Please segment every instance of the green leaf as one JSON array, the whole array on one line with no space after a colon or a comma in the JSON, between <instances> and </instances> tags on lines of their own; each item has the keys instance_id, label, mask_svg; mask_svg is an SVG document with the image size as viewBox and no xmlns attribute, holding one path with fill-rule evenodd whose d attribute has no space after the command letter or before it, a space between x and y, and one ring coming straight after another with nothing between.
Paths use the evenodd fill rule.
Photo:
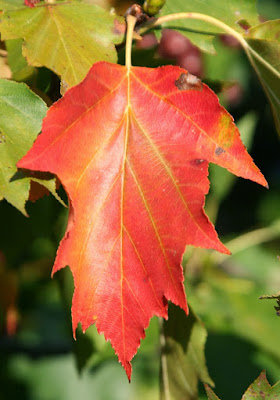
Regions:
<instances>
[{"instance_id":1,"label":"green leaf","mask_svg":"<svg viewBox=\"0 0 280 400\"><path fill-rule=\"evenodd\" d=\"M26 80L31 77L34 72L35 68L28 65L26 60L22 54L22 43L23 43L22 39L14 39L10 40L6 40L5 44L8 54L8 63L11 69L13 75L13 79L17 81L22 81Z\"/></svg>"},{"instance_id":2,"label":"green leaf","mask_svg":"<svg viewBox=\"0 0 280 400\"><path fill-rule=\"evenodd\" d=\"M202 13L213 17L223 22L238 31L243 33L245 31L238 25L238 21L246 22L248 25L253 26L259 23L255 2L254 0L227 0L223 1L217 0L194 0L190 1L182 0L168 0L162 10L162 15L185 12ZM189 38L192 42L203 50L209 52L214 53L215 51L212 43L213 35L219 33L223 33L220 29L207 22L188 19L178 19L178 20L162 24L164 27L173 28L179 30Z\"/></svg>"},{"instance_id":3,"label":"green leaf","mask_svg":"<svg viewBox=\"0 0 280 400\"><path fill-rule=\"evenodd\" d=\"M26 8L26 6L24 6L24 1L20 0L0 0L0 10L11 10L16 9L21 7L22 8Z\"/></svg>"},{"instance_id":4,"label":"green leaf","mask_svg":"<svg viewBox=\"0 0 280 400\"><path fill-rule=\"evenodd\" d=\"M42 120L46 113L47 108L44 102L32 92L28 88L25 84L11 81L0 80L0 199L4 198L26 215L25 207L25 203L29 196L30 184L30 178L25 177L24 179L10 181L17 171L16 163L29 150L41 128ZM53 192L54 182L47 181L45 185ZM33 179L42 184L43 180Z\"/></svg>"},{"instance_id":5,"label":"green leaf","mask_svg":"<svg viewBox=\"0 0 280 400\"><path fill-rule=\"evenodd\" d=\"M273 386L271 386L267 380L265 371L263 371L260 375L250 386L247 390L245 394L243 395L242 400L264 400L262 399L271 400L278 400L280 397L280 382L279 382Z\"/></svg>"},{"instance_id":6,"label":"green leaf","mask_svg":"<svg viewBox=\"0 0 280 400\"><path fill-rule=\"evenodd\" d=\"M254 27L255 28L250 29L248 34L245 38L249 46L248 53L249 58L257 74L269 100L278 133L280 134L280 66L279 62L280 56L280 38L279 34L280 30L280 20L272 20L274 21L269 21Z\"/></svg>"},{"instance_id":7,"label":"green leaf","mask_svg":"<svg viewBox=\"0 0 280 400\"><path fill-rule=\"evenodd\" d=\"M169 317L167 321L164 321L163 330L161 334L162 344L165 343L162 356L161 393L162 399L167 399L169 398L166 392L166 387L169 388L171 398L175 400L179 399L190 400L197 399L197 388L198 380L214 385L208 373L204 352L204 350L207 334L206 329L200 320L191 309L187 318L183 310L176 306L169 304Z\"/></svg>"},{"instance_id":8,"label":"green leaf","mask_svg":"<svg viewBox=\"0 0 280 400\"><path fill-rule=\"evenodd\" d=\"M33 8L26 7L16 0L6 2L0 1L0 8L5 9L0 20L0 31L4 40L20 38L24 39L23 54L32 66L45 66L59 75L70 86L77 84L83 79L93 63L102 60L113 62L117 62L117 55L114 44L122 41L124 32L124 23L122 18L112 15L99 6L86 4L77 1L49 4L45 3Z\"/></svg>"},{"instance_id":9,"label":"green leaf","mask_svg":"<svg viewBox=\"0 0 280 400\"><path fill-rule=\"evenodd\" d=\"M213 331L233 334L243 338L256 346L262 351L268 354L273 354L273 358L278 364L280 360L279 337L279 318L275 312L271 312L270 304L259 300L260 294L269 289L265 288L265 281L270 276L271 281L275 283L275 277L279 271L279 263L276 259L276 270L271 256L261 257L264 250L260 247L252 247L232 256L228 262L228 266L229 270L238 271L242 271L243 279L239 279L230 277L223 273L221 269L212 269L209 273L205 274L203 283L197 287L195 293L191 294L193 303L205 322L209 330ZM262 286L256 284L250 277L251 273L255 273L255 269L262 273ZM266 267L266 273L264 274L264 264ZM256 276L256 280L261 279Z\"/></svg>"},{"instance_id":10,"label":"green leaf","mask_svg":"<svg viewBox=\"0 0 280 400\"><path fill-rule=\"evenodd\" d=\"M205 389L207 394L208 400L220 400L216 395L213 390L208 386L210 385L204 384Z\"/></svg>"},{"instance_id":11,"label":"green leaf","mask_svg":"<svg viewBox=\"0 0 280 400\"><path fill-rule=\"evenodd\" d=\"M166 4L163 9L163 15L172 14L170 13L187 12L200 13L211 16L223 22L238 31L243 32L245 31L238 25L238 21L246 22L249 26L254 26L259 23L258 14L256 8L255 0L227 0L223 1L217 0L194 0L190 1L180 0L175 1L171 0L167 0ZM188 28L190 23L195 25L193 26L199 30L206 30L206 32L220 32L220 30L212 25L204 22L196 21L186 21L185 19L184 23L186 28Z\"/></svg>"}]
</instances>

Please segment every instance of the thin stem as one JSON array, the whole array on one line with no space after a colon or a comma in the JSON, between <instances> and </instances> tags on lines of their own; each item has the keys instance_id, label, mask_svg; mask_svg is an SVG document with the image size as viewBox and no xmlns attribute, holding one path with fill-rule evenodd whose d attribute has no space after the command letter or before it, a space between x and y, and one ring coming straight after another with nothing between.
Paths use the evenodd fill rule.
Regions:
<instances>
[{"instance_id":1,"label":"thin stem","mask_svg":"<svg viewBox=\"0 0 280 400\"><path fill-rule=\"evenodd\" d=\"M164 396L164 400L171 400L170 395L169 383L168 376L168 371L167 360L165 352L166 340L164 332L164 323L163 318L159 318L160 335L160 339L161 359L161 365L162 381L162 385Z\"/></svg>"},{"instance_id":2,"label":"thin stem","mask_svg":"<svg viewBox=\"0 0 280 400\"><path fill-rule=\"evenodd\" d=\"M268 69L274 74L280 77L280 75L271 64L270 64L255 51L254 51L240 33L221 21L215 18L208 15L197 13L187 12L189 13L179 13L171 14L158 18L153 24L149 25L149 24L141 30L141 34L145 32L153 27L158 26L166 22L167 22L179 19L194 19L204 21L214 25L230 35L237 39L242 46L252 64L255 65L252 55L253 56Z\"/></svg>"},{"instance_id":3,"label":"thin stem","mask_svg":"<svg viewBox=\"0 0 280 400\"><path fill-rule=\"evenodd\" d=\"M270 226L265 228L258 229L244 234L236 238L231 240L225 244L230 250L233 255L246 249L263 243L268 242L277 238L280 236L280 220L278 220ZM222 263L223 261L227 259L227 255L217 253L213 254L211 260L218 264Z\"/></svg>"},{"instance_id":4,"label":"thin stem","mask_svg":"<svg viewBox=\"0 0 280 400\"><path fill-rule=\"evenodd\" d=\"M131 65L131 53L133 37L134 28L136 23L136 17L132 16L133 15L128 15L126 19L127 20L127 24L126 43L125 64L128 70L130 69Z\"/></svg>"},{"instance_id":5,"label":"thin stem","mask_svg":"<svg viewBox=\"0 0 280 400\"><path fill-rule=\"evenodd\" d=\"M179 13L171 14L158 18L152 25L148 25L148 30L152 27L158 26L166 22L167 22L179 19L194 19L204 21L216 26L222 30L228 33L234 37L241 43L243 47L248 47L248 45L244 38L239 33L229 26L221 21L208 15L197 13L190 12L186 13Z\"/></svg>"}]
</instances>

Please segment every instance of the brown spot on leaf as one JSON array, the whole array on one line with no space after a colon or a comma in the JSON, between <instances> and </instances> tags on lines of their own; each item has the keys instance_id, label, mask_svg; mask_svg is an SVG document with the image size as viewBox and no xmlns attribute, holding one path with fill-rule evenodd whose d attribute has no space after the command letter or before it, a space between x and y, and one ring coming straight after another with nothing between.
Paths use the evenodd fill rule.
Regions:
<instances>
[{"instance_id":1,"label":"brown spot on leaf","mask_svg":"<svg viewBox=\"0 0 280 400\"><path fill-rule=\"evenodd\" d=\"M215 153L218 157L219 156L226 151L221 147L217 147L215 151Z\"/></svg>"},{"instance_id":2,"label":"brown spot on leaf","mask_svg":"<svg viewBox=\"0 0 280 400\"><path fill-rule=\"evenodd\" d=\"M175 82L175 84L179 90L197 90L201 91L203 89L203 85L200 79L193 75L188 72L186 73L182 73L179 77Z\"/></svg>"}]
</instances>

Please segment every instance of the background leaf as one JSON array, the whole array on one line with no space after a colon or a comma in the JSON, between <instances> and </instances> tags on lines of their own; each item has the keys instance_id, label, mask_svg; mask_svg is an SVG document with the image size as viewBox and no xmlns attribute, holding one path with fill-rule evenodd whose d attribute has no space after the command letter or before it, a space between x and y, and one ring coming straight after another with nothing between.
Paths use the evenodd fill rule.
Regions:
<instances>
[{"instance_id":1,"label":"background leaf","mask_svg":"<svg viewBox=\"0 0 280 400\"><path fill-rule=\"evenodd\" d=\"M182 399L187 400L196 399L198 395L197 386L199 380L206 383L214 385L208 373L204 351L207 334L205 327L200 320L191 309L188 316L179 308L170 304L168 313L169 317L167 321L164 321L163 330L161 334L165 336L165 345L162 350L163 353L162 358L166 363L166 367L162 365L161 380L168 379L168 384L170 392L170 398L176 400ZM163 381L161 384L161 398L164 400L170 399L167 395L165 396Z\"/></svg>"},{"instance_id":2,"label":"background leaf","mask_svg":"<svg viewBox=\"0 0 280 400\"><path fill-rule=\"evenodd\" d=\"M249 45L249 54L251 54L250 60L256 72L268 98L271 106L275 124L279 134L280 134L280 66L279 62L280 56L280 38L279 34L280 30L280 19L272 21L268 21L252 28L245 37L246 40ZM261 62L252 51L252 50L258 54L263 61Z\"/></svg>"},{"instance_id":3,"label":"background leaf","mask_svg":"<svg viewBox=\"0 0 280 400\"><path fill-rule=\"evenodd\" d=\"M26 171L17 171L16 163L29 148L31 147L41 128L42 120L46 113L47 108L43 100L30 91L25 84L19 84L12 81L0 80L0 167L1 171L0 188L0 200L4 198L26 215L25 204L30 195L30 182L33 181L43 186L48 190L44 192L51 192L58 201L65 205L56 192L56 180L51 174L29 173Z\"/></svg>"},{"instance_id":4,"label":"background leaf","mask_svg":"<svg viewBox=\"0 0 280 400\"><path fill-rule=\"evenodd\" d=\"M216 395L212 389L206 384L204 386L206 391L208 400L220 400Z\"/></svg>"},{"instance_id":5,"label":"background leaf","mask_svg":"<svg viewBox=\"0 0 280 400\"><path fill-rule=\"evenodd\" d=\"M165 5L162 10L162 15L166 15L174 13L187 12L192 12L206 14L224 22L225 23L236 30L243 33L245 31L236 23L239 21L245 21L249 26L253 26L259 23L255 2L254 0L247 0L243 1L237 0L227 0L223 1L217 0L195 0L191 1L179 0L167 0ZM215 51L212 43L213 35L210 35L223 32L211 24L201 21L186 19L178 19L178 20L165 23L162 25L165 27L176 29L185 35L196 45L205 51L214 53Z\"/></svg>"},{"instance_id":6,"label":"background leaf","mask_svg":"<svg viewBox=\"0 0 280 400\"><path fill-rule=\"evenodd\" d=\"M271 387L271 386L267 380L266 375L264 370L260 375L252 384L248 389L242 398L242 400L260 400L264 399L269 400L275 400L279 399L280 395L280 382L279 382L275 385Z\"/></svg>"},{"instance_id":7,"label":"background leaf","mask_svg":"<svg viewBox=\"0 0 280 400\"><path fill-rule=\"evenodd\" d=\"M18 0L0 0L0 10L11 10L15 9L15 10L19 8L25 8L24 5L24 1Z\"/></svg>"},{"instance_id":8,"label":"background leaf","mask_svg":"<svg viewBox=\"0 0 280 400\"><path fill-rule=\"evenodd\" d=\"M29 196L30 182L30 178L10 181L17 170L16 163L25 153L31 146L41 128L42 120L46 113L47 108L44 102L32 92L28 88L24 83L20 84L12 81L0 80L0 166L1 170L0 187L0 198L4 198L18 209L25 214L25 203ZM56 184L48 182L47 185L51 189Z\"/></svg>"},{"instance_id":9,"label":"background leaf","mask_svg":"<svg viewBox=\"0 0 280 400\"><path fill-rule=\"evenodd\" d=\"M93 63L101 60L105 60L113 62L117 62L117 55L114 44L122 41L124 33L124 23L123 18L112 15L101 7L82 3L74 0L70 3L66 2L51 5L45 3L32 8L21 5L17 2L11 2L12 7L8 8L7 4L2 5L5 10L0 19L0 29L3 40L20 38L24 38L23 53L32 66L46 66L60 76L70 86L77 84L83 79Z\"/></svg>"},{"instance_id":10,"label":"background leaf","mask_svg":"<svg viewBox=\"0 0 280 400\"><path fill-rule=\"evenodd\" d=\"M27 64L26 60L22 54L22 49L23 39L12 39L5 41L5 45L8 53L8 63L11 69L13 75L13 79L17 81L22 81L27 80L31 77L34 72L35 68Z\"/></svg>"}]
</instances>

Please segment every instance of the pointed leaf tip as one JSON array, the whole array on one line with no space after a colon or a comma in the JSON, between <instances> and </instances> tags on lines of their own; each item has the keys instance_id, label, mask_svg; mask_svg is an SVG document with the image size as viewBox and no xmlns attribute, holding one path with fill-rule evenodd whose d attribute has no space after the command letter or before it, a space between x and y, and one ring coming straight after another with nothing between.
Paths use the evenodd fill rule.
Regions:
<instances>
[{"instance_id":1,"label":"pointed leaf tip","mask_svg":"<svg viewBox=\"0 0 280 400\"><path fill-rule=\"evenodd\" d=\"M242 398L242 400L252 400L257 398L270 399L279 399L280 393L280 382L277 383L273 386L270 385L266 377L266 372L262 371L258 378L251 384L245 393Z\"/></svg>"},{"instance_id":2,"label":"pointed leaf tip","mask_svg":"<svg viewBox=\"0 0 280 400\"><path fill-rule=\"evenodd\" d=\"M214 392L208 384L204 383L204 387L207 395L208 400L220 400L220 399Z\"/></svg>"},{"instance_id":3,"label":"pointed leaf tip","mask_svg":"<svg viewBox=\"0 0 280 400\"><path fill-rule=\"evenodd\" d=\"M124 365L123 366L125 370L129 383L131 382L132 367L130 362L129 362Z\"/></svg>"}]
</instances>

